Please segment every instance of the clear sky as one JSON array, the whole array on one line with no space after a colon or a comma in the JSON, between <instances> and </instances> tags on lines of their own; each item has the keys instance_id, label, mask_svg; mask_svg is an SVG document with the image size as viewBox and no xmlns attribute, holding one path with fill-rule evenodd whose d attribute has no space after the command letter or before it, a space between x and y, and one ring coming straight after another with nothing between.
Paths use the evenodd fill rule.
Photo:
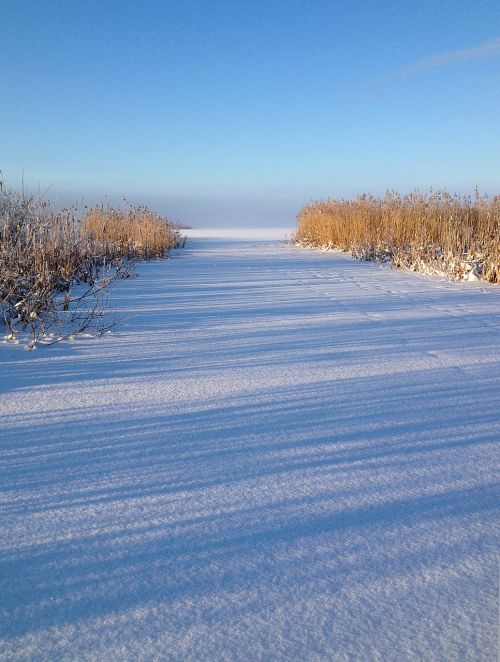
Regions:
<instances>
[{"instance_id":1,"label":"clear sky","mask_svg":"<svg viewBox=\"0 0 500 662\"><path fill-rule=\"evenodd\" d=\"M500 193L500 0L79 0L13 0L2 3L0 53L0 167L7 185L18 187L22 176L30 187L53 185L49 196L64 202L84 196L88 202L106 194L113 199L124 196L197 226L218 224L293 225L295 210L312 199L397 189L404 192L414 188L446 187L453 192L469 192L476 186L488 193Z\"/></svg>"}]
</instances>

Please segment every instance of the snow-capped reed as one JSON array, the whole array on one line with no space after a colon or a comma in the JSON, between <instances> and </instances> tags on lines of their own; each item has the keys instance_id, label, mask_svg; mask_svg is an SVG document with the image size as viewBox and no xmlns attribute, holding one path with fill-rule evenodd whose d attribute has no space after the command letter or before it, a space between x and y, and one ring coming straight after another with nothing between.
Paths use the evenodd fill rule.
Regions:
<instances>
[{"instance_id":1,"label":"snow-capped reed","mask_svg":"<svg viewBox=\"0 0 500 662\"><path fill-rule=\"evenodd\" d=\"M105 329L104 314L106 291L112 280L130 275L132 261L166 256L181 240L179 230L166 219L162 218L143 208L129 208L125 211L108 207L96 207L88 211L80 218L76 209L57 210L48 202L28 193L5 190L0 186L0 323L6 330L5 339L15 341L19 335L29 336L29 345L33 347L42 340L47 342L86 331L101 332Z\"/></svg>"},{"instance_id":2,"label":"snow-capped reed","mask_svg":"<svg viewBox=\"0 0 500 662\"><path fill-rule=\"evenodd\" d=\"M364 194L353 200L330 199L309 204L299 211L295 241L302 244L346 251L361 259L391 262L393 266L431 273L440 273L455 279L480 279L496 283L500 282L500 195L490 198L477 192L474 197L453 195L445 191L432 191L425 193L415 191L405 196L395 192L388 192L383 199Z\"/></svg>"}]
</instances>

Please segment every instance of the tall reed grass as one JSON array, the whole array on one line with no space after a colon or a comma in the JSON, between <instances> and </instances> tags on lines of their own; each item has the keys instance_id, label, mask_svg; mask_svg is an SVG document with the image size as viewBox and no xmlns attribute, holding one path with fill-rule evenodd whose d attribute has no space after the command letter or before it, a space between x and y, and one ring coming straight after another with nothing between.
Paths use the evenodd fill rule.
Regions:
<instances>
[{"instance_id":1,"label":"tall reed grass","mask_svg":"<svg viewBox=\"0 0 500 662\"><path fill-rule=\"evenodd\" d=\"M57 210L48 202L29 194L6 190L0 187L0 319L7 331L6 339L15 340L20 332L29 331L31 347L50 334L60 337L63 326L65 335L75 335L92 326L95 332L106 327L99 324L104 318L105 291L113 280L131 274L131 261L167 256L170 249L177 247L181 240L179 229L167 220L142 207L130 207L124 211L101 206L87 210L81 218L75 209ZM84 284L83 288L74 293L74 286Z\"/></svg>"},{"instance_id":2,"label":"tall reed grass","mask_svg":"<svg viewBox=\"0 0 500 662\"><path fill-rule=\"evenodd\" d=\"M179 244L180 238L179 227L143 206L129 206L124 210L102 205L97 205L85 212L83 219L83 233L99 243L102 253L110 257L121 256L131 259L149 259L162 257Z\"/></svg>"},{"instance_id":3,"label":"tall reed grass","mask_svg":"<svg viewBox=\"0 0 500 662\"><path fill-rule=\"evenodd\" d=\"M455 279L480 279L495 283L500 283L500 195L490 198L477 192L474 197L453 195L445 191L433 191L426 193L415 191L407 195L389 191L382 199L363 194L352 200L332 199L311 203L298 212L298 226L294 236L296 243L350 252L356 257L369 260L390 261L394 267L445 275Z\"/></svg>"}]
</instances>

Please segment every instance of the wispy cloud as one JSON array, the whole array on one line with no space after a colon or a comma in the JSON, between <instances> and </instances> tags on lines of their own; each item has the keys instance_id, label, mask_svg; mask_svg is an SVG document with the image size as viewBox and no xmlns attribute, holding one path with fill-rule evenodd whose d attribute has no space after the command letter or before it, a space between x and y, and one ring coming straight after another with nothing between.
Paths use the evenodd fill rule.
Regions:
<instances>
[{"instance_id":1,"label":"wispy cloud","mask_svg":"<svg viewBox=\"0 0 500 662\"><path fill-rule=\"evenodd\" d=\"M395 74L396 77L401 78L420 73L429 70L456 63L485 58L492 57L500 54L500 37L496 38L469 48L451 51L435 55L418 61L413 64L399 70Z\"/></svg>"}]
</instances>

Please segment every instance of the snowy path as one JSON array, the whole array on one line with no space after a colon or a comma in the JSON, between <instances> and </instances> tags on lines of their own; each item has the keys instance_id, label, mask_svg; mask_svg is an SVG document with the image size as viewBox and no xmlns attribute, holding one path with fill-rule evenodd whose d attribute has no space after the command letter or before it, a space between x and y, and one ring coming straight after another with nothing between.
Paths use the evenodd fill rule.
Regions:
<instances>
[{"instance_id":1,"label":"snowy path","mask_svg":"<svg viewBox=\"0 0 500 662\"><path fill-rule=\"evenodd\" d=\"M113 306L139 315L105 338L55 346L32 353L0 346L1 483L0 556L0 660L383 660L495 660L497 639L499 511L498 469L500 429L500 287L450 283L409 273L387 271L337 255L242 239L235 241L196 240L181 258L139 266L140 277L116 287Z\"/></svg>"}]
</instances>

